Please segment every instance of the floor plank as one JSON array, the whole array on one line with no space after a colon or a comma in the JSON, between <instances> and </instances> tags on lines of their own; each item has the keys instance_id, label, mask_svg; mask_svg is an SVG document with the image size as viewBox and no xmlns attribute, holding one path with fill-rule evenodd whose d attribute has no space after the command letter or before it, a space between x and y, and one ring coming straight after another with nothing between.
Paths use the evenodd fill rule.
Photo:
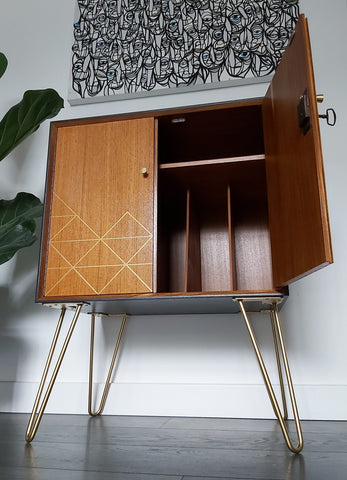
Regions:
<instances>
[{"instance_id":1,"label":"floor plank","mask_svg":"<svg viewBox=\"0 0 347 480\"><path fill-rule=\"evenodd\" d=\"M151 417L115 417L107 416L94 418L71 415L45 415L35 439L30 445L25 444L24 436L28 415L0 414L0 478L17 480L28 479L78 480L96 478L100 480L116 479L123 480L263 480L328 480L345 480L347 468L347 422L303 422L305 446L302 455L292 455L286 447L276 421L268 420L210 419Z\"/></svg>"},{"instance_id":2,"label":"floor plank","mask_svg":"<svg viewBox=\"0 0 347 480\"><path fill-rule=\"evenodd\" d=\"M86 471L57 470L47 469L17 468L0 468L0 479L21 480L82 480L115 480L113 479L122 480L182 480L182 477L164 475L154 476L151 474L138 474L116 473L118 474L113 473Z\"/></svg>"}]
</instances>

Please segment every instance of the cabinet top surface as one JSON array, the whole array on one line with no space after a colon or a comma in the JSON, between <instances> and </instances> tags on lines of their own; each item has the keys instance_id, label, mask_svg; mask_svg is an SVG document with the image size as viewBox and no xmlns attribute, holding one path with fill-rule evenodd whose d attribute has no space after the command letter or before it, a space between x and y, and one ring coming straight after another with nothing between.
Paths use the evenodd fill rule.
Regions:
<instances>
[{"instance_id":1,"label":"cabinet top surface","mask_svg":"<svg viewBox=\"0 0 347 480\"><path fill-rule=\"evenodd\" d=\"M62 127L72 125L104 122L128 119L152 117L158 118L160 117L188 113L201 112L205 112L230 108L244 107L248 106L252 107L261 106L263 102L263 97L258 97L256 98L242 99L195 105L165 108L161 109L119 113L112 115L104 115L93 117L83 117L52 121L50 125L57 127Z\"/></svg>"}]
</instances>

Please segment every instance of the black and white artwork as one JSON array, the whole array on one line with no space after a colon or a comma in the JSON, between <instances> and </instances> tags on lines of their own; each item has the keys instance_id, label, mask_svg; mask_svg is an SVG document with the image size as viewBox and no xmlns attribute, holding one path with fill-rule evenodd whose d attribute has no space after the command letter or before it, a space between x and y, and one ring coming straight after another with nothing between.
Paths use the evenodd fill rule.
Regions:
<instances>
[{"instance_id":1,"label":"black and white artwork","mask_svg":"<svg viewBox=\"0 0 347 480\"><path fill-rule=\"evenodd\" d=\"M291 36L299 13L299 0L77 0L76 19L74 26L74 40L72 50L72 90L75 97L83 99L99 97L110 97L114 99L116 95L126 95L170 92L178 88L206 86L213 87L234 79L255 79L267 76L274 71Z\"/></svg>"}]
</instances>

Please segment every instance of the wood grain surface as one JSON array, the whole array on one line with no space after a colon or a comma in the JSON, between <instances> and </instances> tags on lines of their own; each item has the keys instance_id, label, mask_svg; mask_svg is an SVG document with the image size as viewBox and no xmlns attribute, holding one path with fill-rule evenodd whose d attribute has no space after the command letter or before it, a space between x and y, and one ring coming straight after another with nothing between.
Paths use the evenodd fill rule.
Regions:
<instances>
[{"instance_id":1,"label":"wood grain surface","mask_svg":"<svg viewBox=\"0 0 347 480\"><path fill-rule=\"evenodd\" d=\"M78 295L82 296L143 292L152 292L153 242L154 142L154 118L81 125L65 126L57 130L54 164L54 175L51 195L50 218L44 297ZM147 173L142 173L144 167Z\"/></svg>"},{"instance_id":2,"label":"wood grain surface","mask_svg":"<svg viewBox=\"0 0 347 480\"><path fill-rule=\"evenodd\" d=\"M291 44L287 48L277 69L266 96L263 109L269 212L274 279L275 286L285 285L333 261L329 227L327 204L316 97L307 22L301 15ZM301 98L307 91L311 113L311 127L305 135L299 127L297 108Z\"/></svg>"},{"instance_id":3,"label":"wood grain surface","mask_svg":"<svg viewBox=\"0 0 347 480\"><path fill-rule=\"evenodd\" d=\"M46 415L43 419L35 441L25 447L23 438L28 414L2 414L0 416L0 427L2 434L0 441L0 478L18 480L38 479L43 480L114 480L298 480L325 480L329 478L336 480L345 480L347 467L347 433L346 422L302 421L305 443L303 455L294 455L288 452L276 421L249 419L116 416L104 416L93 418L83 415Z\"/></svg>"}]
</instances>

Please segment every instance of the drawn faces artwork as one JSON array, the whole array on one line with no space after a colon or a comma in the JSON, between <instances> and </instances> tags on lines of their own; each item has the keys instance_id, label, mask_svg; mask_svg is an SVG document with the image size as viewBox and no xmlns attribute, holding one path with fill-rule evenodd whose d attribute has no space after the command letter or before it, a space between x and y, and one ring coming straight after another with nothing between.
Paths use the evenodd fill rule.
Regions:
<instances>
[{"instance_id":1,"label":"drawn faces artwork","mask_svg":"<svg viewBox=\"0 0 347 480\"><path fill-rule=\"evenodd\" d=\"M74 25L74 41L72 49L72 89L82 98L101 96L109 96L178 88L184 86L213 84L237 78L254 78L269 75L274 71L290 38L299 14L299 0L107 0L78 0L77 19Z\"/></svg>"}]
</instances>

